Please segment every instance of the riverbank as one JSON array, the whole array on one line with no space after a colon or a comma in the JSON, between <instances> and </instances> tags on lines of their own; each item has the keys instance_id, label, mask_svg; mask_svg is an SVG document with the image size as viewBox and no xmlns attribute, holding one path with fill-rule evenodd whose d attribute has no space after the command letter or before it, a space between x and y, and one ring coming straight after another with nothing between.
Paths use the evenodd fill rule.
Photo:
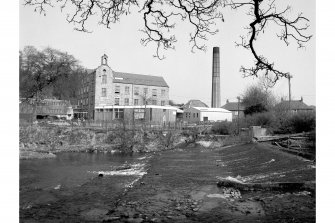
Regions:
<instances>
[{"instance_id":1,"label":"riverbank","mask_svg":"<svg viewBox=\"0 0 335 223\"><path fill-rule=\"evenodd\" d=\"M214 148L248 142L251 140L245 137L235 136L198 135L197 133L187 130L181 131L179 130L159 131L129 130L121 128L108 131L102 131L99 129L73 128L69 127L43 127L36 125L20 127L20 159L32 159L55 158L55 154L62 152L92 152L115 153L144 153L161 151L174 149L196 143L206 147Z\"/></svg>"},{"instance_id":2,"label":"riverbank","mask_svg":"<svg viewBox=\"0 0 335 223\"><path fill-rule=\"evenodd\" d=\"M43 127L35 125L36 126L20 127L20 142L19 146L20 150L20 159L29 159L54 158L56 153L65 152L93 152L116 153L129 153L138 152L142 153L167 150L172 149L185 144L193 140L191 135L186 132L174 131L151 131L118 129L102 132L100 130L92 129L64 127Z\"/></svg>"}]
</instances>

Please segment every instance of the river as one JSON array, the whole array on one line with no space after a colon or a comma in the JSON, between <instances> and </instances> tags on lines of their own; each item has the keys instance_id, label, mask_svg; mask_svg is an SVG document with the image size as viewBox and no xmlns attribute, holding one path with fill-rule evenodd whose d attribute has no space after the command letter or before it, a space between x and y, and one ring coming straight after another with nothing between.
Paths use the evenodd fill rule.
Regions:
<instances>
[{"instance_id":1,"label":"river","mask_svg":"<svg viewBox=\"0 0 335 223\"><path fill-rule=\"evenodd\" d=\"M147 163L150 157L147 155L128 155L105 153L59 153L55 159L25 160L20 160L20 218L28 217L31 209L37 208L42 210L48 206L52 205L61 209L69 209L71 204L79 207L82 205L82 211L85 211L85 207L101 203L100 208L110 209L110 205L103 205L107 201L115 201L126 189L130 187L146 173ZM104 177L99 177L100 173ZM73 210L75 213L79 210Z\"/></svg>"}]
</instances>

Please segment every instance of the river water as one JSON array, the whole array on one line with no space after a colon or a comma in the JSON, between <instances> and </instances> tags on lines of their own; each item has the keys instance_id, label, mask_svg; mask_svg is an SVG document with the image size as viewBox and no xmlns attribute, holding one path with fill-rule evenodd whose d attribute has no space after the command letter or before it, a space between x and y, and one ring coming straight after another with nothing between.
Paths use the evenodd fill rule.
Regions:
<instances>
[{"instance_id":1,"label":"river water","mask_svg":"<svg viewBox=\"0 0 335 223\"><path fill-rule=\"evenodd\" d=\"M52 203L59 202L67 196L76 195L76 197L80 197L82 193L92 194L97 193L107 193L109 197L115 197L127 188L131 187L133 183L140 179L146 172L147 163L150 157L147 155L128 155L105 153L59 153L55 159L27 160L20 160L20 210L27 210L37 206L49 205ZM103 177L99 177L98 174L103 174ZM91 196L94 198L99 196ZM89 195L84 196L89 197Z\"/></svg>"}]
</instances>

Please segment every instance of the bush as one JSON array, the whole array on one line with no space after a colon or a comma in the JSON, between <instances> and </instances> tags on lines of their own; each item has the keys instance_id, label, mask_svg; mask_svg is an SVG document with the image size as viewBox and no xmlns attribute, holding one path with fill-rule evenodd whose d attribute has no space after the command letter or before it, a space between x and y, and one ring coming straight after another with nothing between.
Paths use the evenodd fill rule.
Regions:
<instances>
[{"instance_id":1,"label":"bush","mask_svg":"<svg viewBox=\"0 0 335 223\"><path fill-rule=\"evenodd\" d=\"M234 133L235 129L233 123L231 122L224 121L222 122L218 122L214 123L211 129L212 133L216 134L225 135L226 135Z\"/></svg>"},{"instance_id":2,"label":"bush","mask_svg":"<svg viewBox=\"0 0 335 223\"><path fill-rule=\"evenodd\" d=\"M294 133L307 132L311 131L315 129L316 125L315 113L300 113L302 114L297 114L293 115L290 119L290 124Z\"/></svg>"},{"instance_id":3,"label":"bush","mask_svg":"<svg viewBox=\"0 0 335 223\"><path fill-rule=\"evenodd\" d=\"M262 113L254 113L256 114L246 116L245 120L244 121L244 126L248 127L250 126L254 126L271 127L275 122L275 117L273 113L271 112L264 112Z\"/></svg>"},{"instance_id":4,"label":"bush","mask_svg":"<svg viewBox=\"0 0 335 223\"><path fill-rule=\"evenodd\" d=\"M302 112L292 115L288 113L262 112L264 113L256 113L252 115L248 115L244 118L240 120L240 127L248 128L251 126L260 126L268 128L268 132L272 132L275 134L282 134L297 133L313 131L315 128L316 122L315 117L315 113L307 113Z\"/></svg>"},{"instance_id":5,"label":"bush","mask_svg":"<svg viewBox=\"0 0 335 223\"><path fill-rule=\"evenodd\" d=\"M315 130L316 121L315 117L315 113L298 113L298 114L282 116L279 118L277 118L276 126L274 126L274 133L282 134L295 133L307 132Z\"/></svg>"},{"instance_id":6,"label":"bush","mask_svg":"<svg viewBox=\"0 0 335 223\"><path fill-rule=\"evenodd\" d=\"M266 105L261 104L258 104L254 105L246 107L244 113L247 115L252 115L254 114L266 112L267 110L265 106Z\"/></svg>"}]
</instances>

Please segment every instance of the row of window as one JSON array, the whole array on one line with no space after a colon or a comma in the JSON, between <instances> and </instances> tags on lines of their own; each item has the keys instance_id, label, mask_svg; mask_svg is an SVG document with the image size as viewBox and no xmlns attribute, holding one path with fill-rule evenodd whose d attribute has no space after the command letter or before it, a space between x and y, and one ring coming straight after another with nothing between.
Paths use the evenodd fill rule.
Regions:
<instances>
[{"instance_id":1,"label":"row of window","mask_svg":"<svg viewBox=\"0 0 335 223\"><path fill-rule=\"evenodd\" d=\"M87 97L86 99L82 99L78 100L78 104L79 106L81 105L86 106L84 105L89 105L89 100ZM157 100L148 100L145 104L158 105ZM115 98L114 101L114 105L120 105L120 98ZM125 98L124 101L124 105L130 105L130 103L129 98ZM140 105L139 103L139 99L134 99L134 105ZM163 106L167 105L166 104L166 101L161 101L160 105ZM91 103L92 105L93 103L93 98L92 96Z\"/></svg>"},{"instance_id":2,"label":"row of window","mask_svg":"<svg viewBox=\"0 0 335 223\"><path fill-rule=\"evenodd\" d=\"M134 87L134 95L140 95L140 88L138 87ZM115 94L120 94L121 90L119 85L116 85L115 88ZM148 92L148 88L143 88L143 96L149 96ZM130 94L130 88L129 86L125 86L125 94L128 95ZM152 89L152 97L157 97L158 93L157 95L157 89ZM165 96L166 92L166 90L165 89L161 89L161 96Z\"/></svg>"},{"instance_id":3,"label":"row of window","mask_svg":"<svg viewBox=\"0 0 335 223\"><path fill-rule=\"evenodd\" d=\"M106 97L107 95L107 88L102 88L102 92L101 95L102 97ZM140 95L139 87L134 87L134 95ZM116 85L115 88L115 94L120 94L120 86ZM130 88L129 86L125 86L125 94L129 96ZM157 89L152 89L152 97L157 97ZM143 96L148 96L148 88L144 88L143 90L144 94ZM166 91L165 89L161 89L161 96L165 96Z\"/></svg>"},{"instance_id":4,"label":"row of window","mask_svg":"<svg viewBox=\"0 0 335 223\"><path fill-rule=\"evenodd\" d=\"M116 108L114 110L115 116L113 117L116 119L123 119L124 117L124 109ZM97 109L96 112L112 112L113 110L114 109L105 109L105 111L102 109Z\"/></svg>"},{"instance_id":5,"label":"row of window","mask_svg":"<svg viewBox=\"0 0 335 223\"><path fill-rule=\"evenodd\" d=\"M147 99L146 104L157 105L158 105L157 100L148 100ZM114 105L120 105L120 98L115 98L114 101ZM129 105L129 98L125 98L124 101L124 105ZM139 99L134 99L134 103L132 104L136 105L140 105L139 103ZM166 105L165 101L161 101L161 104L159 105L164 106Z\"/></svg>"},{"instance_id":6,"label":"row of window","mask_svg":"<svg viewBox=\"0 0 335 223\"><path fill-rule=\"evenodd\" d=\"M190 119L192 116L193 113L193 118L199 118L199 113L197 113L185 112L184 115L185 113L185 118L186 118Z\"/></svg>"}]
</instances>

